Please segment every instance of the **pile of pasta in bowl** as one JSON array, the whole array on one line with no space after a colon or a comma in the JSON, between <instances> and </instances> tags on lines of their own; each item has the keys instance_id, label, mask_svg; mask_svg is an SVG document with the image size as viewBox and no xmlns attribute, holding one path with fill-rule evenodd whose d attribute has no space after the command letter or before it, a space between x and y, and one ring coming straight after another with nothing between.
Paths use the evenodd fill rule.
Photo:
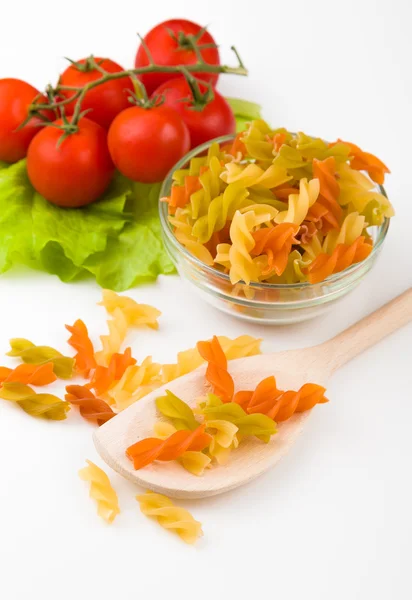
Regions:
<instances>
[{"instance_id":1,"label":"pile of pasta in bowl","mask_svg":"<svg viewBox=\"0 0 412 600\"><path fill-rule=\"evenodd\" d=\"M337 299L354 287L371 267L384 241L394 211L382 185L388 169L382 161L353 144L339 140L329 143L300 132L295 134L283 129L272 129L263 120L256 120L234 138L222 138L197 149L183 159L165 182L161 194L160 209L165 243L182 276L193 283L209 301L222 309L250 319L274 322L290 322L314 316L327 304Z\"/></svg>"}]
</instances>

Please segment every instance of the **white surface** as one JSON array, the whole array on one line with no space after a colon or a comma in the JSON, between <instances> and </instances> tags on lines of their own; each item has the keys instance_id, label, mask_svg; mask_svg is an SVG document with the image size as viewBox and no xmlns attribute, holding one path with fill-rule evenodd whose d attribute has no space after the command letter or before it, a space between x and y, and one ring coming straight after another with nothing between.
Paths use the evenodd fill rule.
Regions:
<instances>
[{"instance_id":1,"label":"white surface","mask_svg":"<svg viewBox=\"0 0 412 600\"><path fill-rule=\"evenodd\" d=\"M412 409L411 396L412 326L407 327L346 367L333 379L327 392L332 402L317 409L298 444L280 466L248 486L230 494L187 505L203 523L205 535L196 548L188 547L140 514L134 495L139 491L113 473L111 478L119 494L122 513L110 528L98 519L86 486L76 475L87 457L101 464L91 443L91 427L73 411L66 423L37 422L4 401L0 405L0 597L5 600L91 598L129 600L140 598L270 598L318 600L402 600L410 598ZM149 3L121 0L102 10L102 3L73 0L69 5L49 1L7 3L0 39L0 77L18 76L40 86L55 79L66 55L75 59L91 53L109 56L125 65L132 64L137 43L135 31L145 32L157 22L177 15L208 24L222 47L235 43L251 72L248 80L228 77L219 84L222 92L263 102L266 115L274 125L303 130L329 139L346 138L383 158L393 171L386 187L397 210L382 257L364 284L322 320L285 328L253 327L213 311L184 290L176 277L162 278L158 285L132 290L132 297L158 306L163 312L160 332L136 332L129 338L138 360L151 352L158 361L172 360L177 352L214 333L234 336L243 333L262 335L266 352L322 342L412 285L411 233L412 209L410 141L412 134L410 111L412 105L410 11L408 0L333 3L328 0L284 2L209 2L160 1ZM20 271L0 278L0 352L6 352L9 337L22 336L65 349L65 324L82 317L96 340L105 330L104 310L95 307L101 292L92 282L67 286L50 276Z\"/></svg>"}]
</instances>

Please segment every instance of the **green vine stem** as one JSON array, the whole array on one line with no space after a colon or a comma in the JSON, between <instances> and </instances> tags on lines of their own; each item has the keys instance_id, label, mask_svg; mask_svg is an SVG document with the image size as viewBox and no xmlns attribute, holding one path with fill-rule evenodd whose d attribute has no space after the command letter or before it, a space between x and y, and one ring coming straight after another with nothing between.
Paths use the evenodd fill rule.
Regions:
<instances>
[{"instance_id":1,"label":"green vine stem","mask_svg":"<svg viewBox=\"0 0 412 600\"><path fill-rule=\"evenodd\" d=\"M155 64L146 44L142 41L147 53L149 62L147 66L111 73L106 72L96 61L93 56L88 57L87 64L89 69L95 69L102 73L102 77L88 83L82 88L58 85L54 88L49 85L46 91L49 103L39 103L42 94L35 98L29 109L28 117L21 127L25 125L34 115L39 115L44 110L56 110L64 114L64 107L69 103L76 102L73 114L69 123L65 123L60 127L67 133L72 133L77 130L78 122L83 115L82 110L82 102L89 91L109 81L130 77L135 80L137 75L158 72L183 75L186 79L192 90L196 90L196 84L197 80L193 73L233 74L247 77L248 72L235 48L231 48L237 59L238 65L234 67L223 65L214 65L206 63L203 59L196 43L196 39L193 35L193 41L190 37L189 42L195 51L197 59L196 63L188 65L167 66ZM70 98L59 99L59 91L74 91ZM206 82L202 81L211 91L208 100L213 99L213 90L211 85ZM143 93L145 103L148 97ZM44 121L43 125L48 125Z\"/></svg>"}]
</instances>

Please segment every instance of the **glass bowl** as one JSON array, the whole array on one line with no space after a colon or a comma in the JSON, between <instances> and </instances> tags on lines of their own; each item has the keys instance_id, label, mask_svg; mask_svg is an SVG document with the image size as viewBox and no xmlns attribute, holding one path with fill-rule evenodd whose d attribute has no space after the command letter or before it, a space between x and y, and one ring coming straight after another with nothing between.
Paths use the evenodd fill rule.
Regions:
<instances>
[{"instance_id":1,"label":"glass bowl","mask_svg":"<svg viewBox=\"0 0 412 600\"><path fill-rule=\"evenodd\" d=\"M183 281L199 294L206 302L224 312L247 321L265 324L289 324L304 321L320 315L357 286L373 266L381 250L389 228L389 219L385 219L382 225L367 228L374 242L373 251L365 260L329 277L316 285L307 282L291 284L251 283L247 285L241 282L234 285L230 282L229 276L203 263L178 242L174 235L172 227L168 219L168 203L159 201L159 207L163 241ZM225 136L195 148L179 161L165 179L160 192L160 198L171 195L172 175L175 170L184 168L191 159L205 153L213 142L223 143L233 140L234 136ZM378 186L381 193L387 196L383 186Z\"/></svg>"}]
</instances>

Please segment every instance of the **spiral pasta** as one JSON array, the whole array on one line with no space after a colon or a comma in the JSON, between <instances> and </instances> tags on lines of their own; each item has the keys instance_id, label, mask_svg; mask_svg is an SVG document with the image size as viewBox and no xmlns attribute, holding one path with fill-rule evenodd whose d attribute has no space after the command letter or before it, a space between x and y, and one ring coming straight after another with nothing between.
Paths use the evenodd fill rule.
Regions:
<instances>
[{"instance_id":1,"label":"spiral pasta","mask_svg":"<svg viewBox=\"0 0 412 600\"><path fill-rule=\"evenodd\" d=\"M237 434L239 430L235 424L224 420L208 420L207 425L208 431L212 430L212 437L208 451L209 455L215 459L219 465L227 464L231 450L237 448L239 444Z\"/></svg>"},{"instance_id":2,"label":"spiral pasta","mask_svg":"<svg viewBox=\"0 0 412 600\"><path fill-rule=\"evenodd\" d=\"M214 394L218 395L224 402L230 402L234 393L234 381L227 369L227 360L222 348L217 337L215 335L211 341L201 341L197 343L197 348L201 356L208 364L206 372L206 380L211 384Z\"/></svg>"},{"instance_id":3,"label":"spiral pasta","mask_svg":"<svg viewBox=\"0 0 412 600\"><path fill-rule=\"evenodd\" d=\"M233 244L219 244L215 261L230 269L230 278L232 285L242 280L246 283L257 280L259 271L250 254L255 244L254 239L251 232L256 222L255 215L251 210L243 215L240 211L236 211L231 224L230 231L230 237Z\"/></svg>"},{"instance_id":4,"label":"spiral pasta","mask_svg":"<svg viewBox=\"0 0 412 600\"><path fill-rule=\"evenodd\" d=\"M375 156L369 153L362 151L359 147L352 143L339 140L329 146L333 148L338 144L344 145L349 149L350 159L350 165L352 169L366 171L371 179L375 182L381 185L384 183L385 174L390 173L390 171L384 163Z\"/></svg>"},{"instance_id":5,"label":"spiral pasta","mask_svg":"<svg viewBox=\"0 0 412 600\"><path fill-rule=\"evenodd\" d=\"M300 225L306 217L310 208L316 201L319 195L320 187L319 179L313 179L308 182L306 178L300 180L299 194L290 194L289 199L288 210L279 213L274 219L276 223L292 223L296 225Z\"/></svg>"},{"instance_id":6,"label":"spiral pasta","mask_svg":"<svg viewBox=\"0 0 412 600\"><path fill-rule=\"evenodd\" d=\"M102 350L96 353L95 356L97 364L101 366L107 366L109 363L113 355L119 352L122 345L126 337L129 324L125 312L119 308L115 308L112 314L112 318L108 320L107 325L108 323L109 334L100 336L100 338L102 345Z\"/></svg>"},{"instance_id":7,"label":"spiral pasta","mask_svg":"<svg viewBox=\"0 0 412 600\"><path fill-rule=\"evenodd\" d=\"M356 212L352 212L347 215L344 220L339 231L330 231L326 236L323 242L323 252L327 253L331 253L338 245L342 244L351 245L361 236L365 228L365 217Z\"/></svg>"},{"instance_id":8,"label":"spiral pasta","mask_svg":"<svg viewBox=\"0 0 412 600\"><path fill-rule=\"evenodd\" d=\"M125 296L121 296L113 291L109 290L103 290L103 296L102 300L99 304L104 307L109 314L113 316L120 310L123 314L128 325L131 326L146 326L153 329L158 329L158 319L162 313L159 310L149 305L137 303L136 301L129 297Z\"/></svg>"},{"instance_id":9,"label":"spiral pasta","mask_svg":"<svg viewBox=\"0 0 412 600\"><path fill-rule=\"evenodd\" d=\"M156 438L147 438L138 442L127 448L126 453L127 457L132 461L135 469L138 470L157 460L162 461L166 461L175 460L187 451L200 451L209 446L211 440L211 436L205 433L205 424L199 426L193 431L179 430L174 433L164 441L160 441Z\"/></svg>"},{"instance_id":10,"label":"spiral pasta","mask_svg":"<svg viewBox=\"0 0 412 600\"><path fill-rule=\"evenodd\" d=\"M319 180L320 188L317 204L324 209L322 216L323 220L329 223L332 228L337 229L342 218L343 212L342 208L339 203L340 187L336 175L336 160L333 155L321 161L315 158L313 160L313 175ZM314 212L314 207L312 207L312 215Z\"/></svg>"},{"instance_id":11,"label":"spiral pasta","mask_svg":"<svg viewBox=\"0 0 412 600\"><path fill-rule=\"evenodd\" d=\"M201 243L193 236L192 231L193 225L189 222L190 219L187 213L176 211L176 215L174 218L170 217L170 221L174 228L175 235L180 244L187 248L190 253L204 263L211 266L214 264L213 257L208 248Z\"/></svg>"},{"instance_id":12,"label":"spiral pasta","mask_svg":"<svg viewBox=\"0 0 412 600\"><path fill-rule=\"evenodd\" d=\"M166 395L156 398L156 407L162 415L170 419L175 429L180 430L184 429L195 430L199 425L199 424L195 417L193 412L189 406L174 394L168 390L165 391Z\"/></svg>"},{"instance_id":13,"label":"spiral pasta","mask_svg":"<svg viewBox=\"0 0 412 600\"><path fill-rule=\"evenodd\" d=\"M232 295L236 295L240 289L247 298L255 297L255 290L246 288L252 283L285 283L310 282L307 266L321 254L331 253L338 244L352 244L355 238L363 235L372 243L372 238L366 228L380 225L395 213L383 190L377 189L376 182L381 183L389 170L380 160L353 144L339 140L332 144L300 132L294 134L284 129L273 129L261 119L247 124L245 131L238 134L233 142L212 145L207 156L199 156L191 160L187 169L176 171L169 199L170 221L177 241L202 262L222 273L229 275ZM275 257L256 243L268 235L266 230L282 224L298 225L292 244L288 242ZM350 242L346 237L349 231L348 224L354 213L358 213L358 224L363 219L364 227Z\"/></svg>"},{"instance_id":14,"label":"spiral pasta","mask_svg":"<svg viewBox=\"0 0 412 600\"><path fill-rule=\"evenodd\" d=\"M204 361L197 348L192 348L178 353L177 358L177 363L167 364L162 365L161 377L162 383L167 383L179 377L192 371L201 365ZM260 345L262 340L248 335L244 335L233 339L223 336L217 336L224 352L228 360L256 355L261 353Z\"/></svg>"},{"instance_id":15,"label":"spiral pasta","mask_svg":"<svg viewBox=\"0 0 412 600\"><path fill-rule=\"evenodd\" d=\"M239 435L244 436L255 436L265 442L269 441L271 436L277 433L276 424L269 416L262 414L249 414L237 403L233 402L227 403L223 403L221 399L213 394L209 394L205 402L201 402L200 407L201 412L205 416L206 422L220 420L227 421L237 426Z\"/></svg>"},{"instance_id":16,"label":"spiral pasta","mask_svg":"<svg viewBox=\"0 0 412 600\"><path fill-rule=\"evenodd\" d=\"M17 382L4 383L0 389L0 398L13 402L19 405L25 412L34 417L39 417L52 420L62 420L66 419L70 406L68 402L62 400L52 394L36 393L30 386Z\"/></svg>"},{"instance_id":17,"label":"spiral pasta","mask_svg":"<svg viewBox=\"0 0 412 600\"><path fill-rule=\"evenodd\" d=\"M106 393L114 384L122 378L127 368L136 364L136 360L131 356L131 348L129 347L122 353L116 353L111 356L108 367L102 366L97 366L93 374L93 376L88 387L95 390L98 395Z\"/></svg>"},{"instance_id":18,"label":"spiral pasta","mask_svg":"<svg viewBox=\"0 0 412 600\"><path fill-rule=\"evenodd\" d=\"M140 505L141 512L147 516L155 518L160 525L164 528L175 532L185 542L192 545L203 534L202 530L201 523L195 520L191 514L185 509L175 506L171 500L165 496L148 491L144 494L135 496Z\"/></svg>"},{"instance_id":19,"label":"spiral pasta","mask_svg":"<svg viewBox=\"0 0 412 600\"><path fill-rule=\"evenodd\" d=\"M266 276L273 273L279 276L284 272L287 266L292 244L297 242L295 237L299 229L298 225L292 223L286 222L278 225L257 230L253 234L255 245L251 252L252 256L260 256L264 253L267 257L267 264L262 270L262 274Z\"/></svg>"},{"instance_id":20,"label":"spiral pasta","mask_svg":"<svg viewBox=\"0 0 412 600\"><path fill-rule=\"evenodd\" d=\"M193 226L192 234L200 244L204 244L210 240L214 232L222 230L226 224L227 220L232 220L235 212L241 208L248 206L248 191L240 184L232 184L227 186L223 193L213 199L208 206L207 213L196 220Z\"/></svg>"},{"instance_id":21,"label":"spiral pasta","mask_svg":"<svg viewBox=\"0 0 412 600\"><path fill-rule=\"evenodd\" d=\"M65 326L71 335L68 342L76 351L75 360L76 371L81 375L85 377L88 377L91 371L96 368L96 362L94 354L94 347L89 337L87 328L82 320L78 319L72 326L67 325Z\"/></svg>"},{"instance_id":22,"label":"spiral pasta","mask_svg":"<svg viewBox=\"0 0 412 600\"><path fill-rule=\"evenodd\" d=\"M86 386L71 385L66 387L66 391L65 400L73 405L78 406L81 416L87 420L102 425L115 416L116 415L108 404L94 395Z\"/></svg>"},{"instance_id":23,"label":"spiral pasta","mask_svg":"<svg viewBox=\"0 0 412 600\"><path fill-rule=\"evenodd\" d=\"M29 340L22 338L14 338L10 340L11 349L6 355L13 357L20 357L24 363L35 365L43 365L50 362L53 366L53 371L58 378L65 379L71 379L74 367L74 359L64 356L55 349L48 346L37 346Z\"/></svg>"},{"instance_id":24,"label":"spiral pasta","mask_svg":"<svg viewBox=\"0 0 412 600\"><path fill-rule=\"evenodd\" d=\"M117 495L111 484L109 479L106 473L91 461L87 459L88 466L80 470L79 473L80 478L85 481L90 483L90 497L96 500L98 508L97 513L100 517L104 519L107 523L111 524L120 512Z\"/></svg>"},{"instance_id":25,"label":"spiral pasta","mask_svg":"<svg viewBox=\"0 0 412 600\"><path fill-rule=\"evenodd\" d=\"M353 169L344 163L340 165L338 170L339 178L340 192L339 201L342 206L349 206L361 214L366 211L369 205L373 204L380 208L378 214L381 220L380 222L371 222L372 225L380 224L384 217L390 218L395 214L392 206L388 199L381 193L376 190L374 185L367 176L360 172Z\"/></svg>"},{"instance_id":26,"label":"spiral pasta","mask_svg":"<svg viewBox=\"0 0 412 600\"><path fill-rule=\"evenodd\" d=\"M157 363L153 363L151 356L145 358L141 365L133 365L128 367L119 381L107 391L106 398L110 404L115 404L118 410L122 410L152 391L162 384L159 374L161 369L161 365Z\"/></svg>"},{"instance_id":27,"label":"spiral pasta","mask_svg":"<svg viewBox=\"0 0 412 600\"><path fill-rule=\"evenodd\" d=\"M28 385L42 386L47 385L53 382L57 379L53 369L53 364L50 362L41 365L29 364L19 364L16 368L12 369L5 367L0 367L0 385L4 383L16 382Z\"/></svg>"},{"instance_id":28,"label":"spiral pasta","mask_svg":"<svg viewBox=\"0 0 412 600\"><path fill-rule=\"evenodd\" d=\"M345 244L341 244L337 245L331 254L323 253L318 255L314 261L307 267L308 276L310 283L317 283L323 280L327 277L343 270L354 264L363 261L369 255L372 250L372 246L366 241L364 236L359 236L351 245Z\"/></svg>"},{"instance_id":29,"label":"spiral pasta","mask_svg":"<svg viewBox=\"0 0 412 600\"><path fill-rule=\"evenodd\" d=\"M204 453L199 451L185 451L177 460L182 466L184 468L191 473L197 476L201 476L204 472L211 462L211 458ZM159 421L154 426L154 432L155 436L161 439L166 439L176 432L175 426L170 423Z\"/></svg>"},{"instance_id":30,"label":"spiral pasta","mask_svg":"<svg viewBox=\"0 0 412 600\"><path fill-rule=\"evenodd\" d=\"M248 415L257 414L263 414L279 422L287 420L296 412L303 412L312 409L316 404L329 402L325 396L325 388L319 385L311 383L305 384L296 392L291 390L286 392L278 389L275 377L272 376L265 379L260 382L254 391L241 391L236 394L233 401L239 405Z\"/></svg>"}]
</instances>

